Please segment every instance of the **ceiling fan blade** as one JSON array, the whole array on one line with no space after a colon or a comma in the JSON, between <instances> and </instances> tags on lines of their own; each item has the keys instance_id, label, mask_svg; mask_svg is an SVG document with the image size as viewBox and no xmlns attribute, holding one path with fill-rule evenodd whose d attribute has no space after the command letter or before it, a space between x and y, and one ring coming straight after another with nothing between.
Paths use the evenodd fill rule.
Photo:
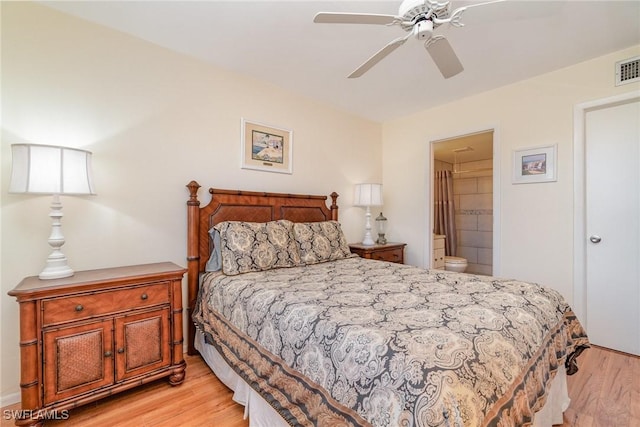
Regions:
<instances>
[{"instance_id":1,"label":"ceiling fan blade","mask_svg":"<svg viewBox=\"0 0 640 427\"><path fill-rule=\"evenodd\" d=\"M462 72L464 68L447 39L442 36L434 36L425 43L425 47L445 79L452 77Z\"/></svg>"},{"instance_id":2,"label":"ceiling fan blade","mask_svg":"<svg viewBox=\"0 0 640 427\"><path fill-rule=\"evenodd\" d=\"M412 35L408 33L408 35L394 40L386 45L372 56L365 62L353 72L347 78L358 78L396 49L400 46L405 43L407 39Z\"/></svg>"},{"instance_id":3,"label":"ceiling fan blade","mask_svg":"<svg viewBox=\"0 0 640 427\"><path fill-rule=\"evenodd\" d=\"M315 23L327 23L350 24L363 24L386 25L394 23L402 19L392 15L372 14L346 13L321 12L315 15L314 20Z\"/></svg>"}]
</instances>

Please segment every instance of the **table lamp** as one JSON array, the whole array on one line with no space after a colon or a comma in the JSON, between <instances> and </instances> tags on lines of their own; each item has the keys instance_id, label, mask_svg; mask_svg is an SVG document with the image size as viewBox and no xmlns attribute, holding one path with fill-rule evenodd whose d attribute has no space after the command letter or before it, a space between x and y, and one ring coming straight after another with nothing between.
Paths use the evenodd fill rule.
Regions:
<instances>
[{"instance_id":1,"label":"table lamp","mask_svg":"<svg viewBox=\"0 0 640 427\"><path fill-rule=\"evenodd\" d=\"M354 195L354 205L364 207L366 208L365 236L361 244L371 246L375 243L371 235L371 217L370 206L380 206L383 204L382 191L382 184L362 183L364 184L356 184Z\"/></svg>"},{"instance_id":2,"label":"table lamp","mask_svg":"<svg viewBox=\"0 0 640 427\"><path fill-rule=\"evenodd\" d=\"M61 248L65 242L61 229L62 207L59 195L91 195L95 194L91 178L91 152L74 148L56 146L32 144L12 144L12 171L9 192L14 193L37 194L48 194L53 195L50 216L52 220L52 229L48 242L53 250L47 259L45 267L39 275L39 279L54 279L72 276L75 272L68 266L66 256L62 253Z\"/></svg>"}]
</instances>

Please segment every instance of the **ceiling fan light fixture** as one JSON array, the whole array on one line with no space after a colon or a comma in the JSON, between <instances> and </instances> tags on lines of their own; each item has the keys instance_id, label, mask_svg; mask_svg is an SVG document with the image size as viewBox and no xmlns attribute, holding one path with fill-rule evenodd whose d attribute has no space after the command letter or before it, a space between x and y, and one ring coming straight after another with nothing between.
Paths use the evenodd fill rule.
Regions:
<instances>
[{"instance_id":1,"label":"ceiling fan light fixture","mask_svg":"<svg viewBox=\"0 0 640 427\"><path fill-rule=\"evenodd\" d=\"M414 33L416 38L420 40L425 40L430 39L433 33L433 21L426 19L416 23L414 27Z\"/></svg>"}]
</instances>

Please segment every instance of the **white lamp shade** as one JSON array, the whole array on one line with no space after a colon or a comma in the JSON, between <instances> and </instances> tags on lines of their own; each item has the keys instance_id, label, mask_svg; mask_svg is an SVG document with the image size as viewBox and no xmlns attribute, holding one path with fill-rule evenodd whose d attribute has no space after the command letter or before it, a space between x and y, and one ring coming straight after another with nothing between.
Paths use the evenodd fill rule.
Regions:
<instances>
[{"instance_id":1,"label":"white lamp shade","mask_svg":"<svg viewBox=\"0 0 640 427\"><path fill-rule=\"evenodd\" d=\"M354 197L354 206L379 206L383 205L382 184L375 184L366 183L362 184L356 184L355 188Z\"/></svg>"},{"instance_id":2,"label":"white lamp shade","mask_svg":"<svg viewBox=\"0 0 640 427\"><path fill-rule=\"evenodd\" d=\"M91 175L91 152L84 150L73 148L43 145L27 144L13 144L12 149L12 172L9 193L59 194L84 195L95 194Z\"/></svg>"}]
</instances>

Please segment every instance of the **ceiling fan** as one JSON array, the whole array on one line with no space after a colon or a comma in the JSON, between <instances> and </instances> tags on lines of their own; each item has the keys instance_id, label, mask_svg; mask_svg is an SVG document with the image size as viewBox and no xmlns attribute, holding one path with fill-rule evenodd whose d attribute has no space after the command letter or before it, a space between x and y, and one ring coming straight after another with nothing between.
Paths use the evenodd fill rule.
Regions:
<instances>
[{"instance_id":1,"label":"ceiling fan","mask_svg":"<svg viewBox=\"0 0 640 427\"><path fill-rule=\"evenodd\" d=\"M462 72L464 68L447 39L442 35L435 35L434 30L445 23L455 27L465 26L461 21L462 14L470 8L506 1L507 0L496 0L468 5L451 10L450 0L402 0L397 16L391 15L359 13L323 12L318 13L314 18L314 23L361 24L386 25L386 26L399 25L404 30L408 32L407 36L400 37L392 41L377 52L350 74L348 78L356 78L361 76L388 55L407 41L412 36L419 40L424 40L424 46L445 79L452 77Z\"/></svg>"}]
</instances>

